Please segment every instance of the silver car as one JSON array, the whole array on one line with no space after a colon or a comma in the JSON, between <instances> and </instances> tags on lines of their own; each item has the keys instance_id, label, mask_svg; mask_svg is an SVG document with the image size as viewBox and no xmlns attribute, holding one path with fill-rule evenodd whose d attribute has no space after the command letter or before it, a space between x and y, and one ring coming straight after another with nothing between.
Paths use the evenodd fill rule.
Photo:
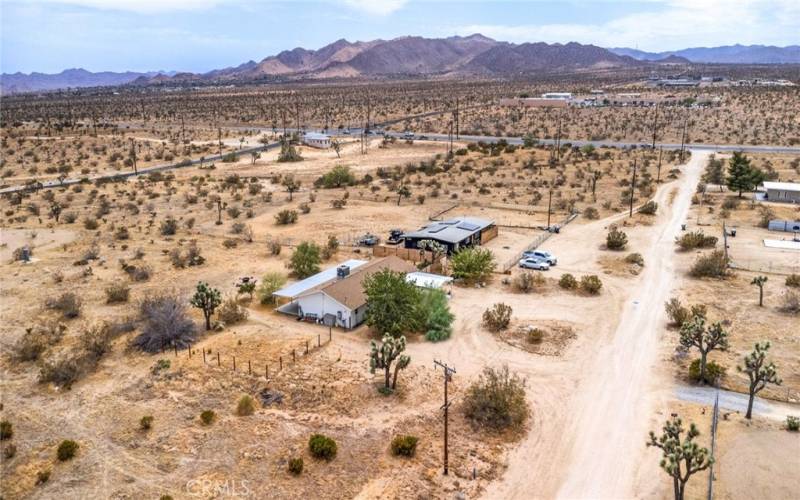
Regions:
<instances>
[{"instance_id":1,"label":"silver car","mask_svg":"<svg viewBox=\"0 0 800 500\"><path fill-rule=\"evenodd\" d=\"M529 258L541 260L547 262L551 266L557 266L557 258L549 252L540 250L535 250L533 251L528 251L523 253L523 258Z\"/></svg>"},{"instance_id":2,"label":"silver car","mask_svg":"<svg viewBox=\"0 0 800 500\"><path fill-rule=\"evenodd\" d=\"M549 270L550 266L546 261L533 258L524 258L519 261L519 267L528 269L541 270L539 271Z\"/></svg>"}]
</instances>

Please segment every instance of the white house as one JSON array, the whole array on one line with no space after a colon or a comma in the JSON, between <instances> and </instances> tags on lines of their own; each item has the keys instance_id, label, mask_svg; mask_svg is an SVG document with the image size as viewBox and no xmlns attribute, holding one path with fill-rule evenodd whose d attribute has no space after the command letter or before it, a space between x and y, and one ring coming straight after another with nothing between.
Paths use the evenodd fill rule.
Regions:
<instances>
[{"instance_id":1,"label":"white house","mask_svg":"<svg viewBox=\"0 0 800 500\"><path fill-rule=\"evenodd\" d=\"M354 328L364 321L366 310L366 296L361 282L368 276L383 269L406 273L416 270L414 265L395 256L390 256L370 261L349 260L336 267L329 268L315 275L281 289L273 294L281 305L276 310L284 313L294 315L301 319L344 328Z\"/></svg>"},{"instance_id":2,"label":"white house","mask_svg":"<svg viewBox=\"0 0 800 500\"><path fill-rule=\"evenodd\" d=\"M309 132L304 134L303 141L306 145L313 147L322 149L326 149L331 147L331 140L329 136L325 134Z\"/></svg>"},{"instance_id":3,"label":"white house","mask_svg":"<svg viewBox=\"0 0 800 500\"><path fill-rule=\"evenodd\" d=\"M762 199L766 201L779 202L800 203L800 183L784 182L771 182L765 181L763 184L763 190L765 195Z\"/></svg>"}]
</instances>

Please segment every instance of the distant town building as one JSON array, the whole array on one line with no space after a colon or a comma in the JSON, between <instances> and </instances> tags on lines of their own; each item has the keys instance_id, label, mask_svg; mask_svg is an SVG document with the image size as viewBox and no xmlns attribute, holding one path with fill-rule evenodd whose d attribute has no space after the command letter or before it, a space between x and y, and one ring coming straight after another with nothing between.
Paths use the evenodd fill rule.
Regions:
<instances>
[{"instance_id":1,"label":"distant town building","mask_svg":"<svg viewBox=\"0 0 800 500\"><path fill-rule=\"evenodd\" d=\"M568 100L572 98L572 93L566 92L550 92L548 93L544 93L540 96L545 99L559 99Z\"/></svg>"},{"instance_id":2,"label":"distant town building","mask_svg":"<svg viewBox=\"0 0 800 500\"><path fill-rule=\"evenodd\" d=\"M309 146L322 149L326 149L331 147L331 140L329 136L325 134L309 132L303 135L303 143Z\"/></svg>"}]
</instances>

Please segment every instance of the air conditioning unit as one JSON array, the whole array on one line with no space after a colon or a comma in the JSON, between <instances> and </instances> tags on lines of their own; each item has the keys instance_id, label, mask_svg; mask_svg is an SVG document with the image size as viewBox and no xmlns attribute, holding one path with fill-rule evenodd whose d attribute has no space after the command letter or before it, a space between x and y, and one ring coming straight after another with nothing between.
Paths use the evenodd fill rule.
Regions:
<instances>
[{"instance_id":1,"label":"air conditioning unit","mask_svg":"<svg viewBox=\"0 0 800 500\"><path fill-rule=\"evenodd\" d=\"M337 267L337 277L341 279L347 277L350 273L350 267L346 265L341 265Z\"/></svg>"}]
</instances>

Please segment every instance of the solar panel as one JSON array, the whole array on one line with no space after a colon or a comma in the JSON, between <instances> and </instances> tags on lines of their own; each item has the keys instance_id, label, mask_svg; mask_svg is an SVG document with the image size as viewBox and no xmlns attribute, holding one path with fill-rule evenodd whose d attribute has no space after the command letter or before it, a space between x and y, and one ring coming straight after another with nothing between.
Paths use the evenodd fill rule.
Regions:
<instances>
[{"instance_id":1,"label":"solar panel","mask_svg":"<svg viewBox=\"0 0 800 500\"><path fill-rule=\"evenodd\" d=\"M442 226L444 225L440 226L434 227L428 230L427 232L432 233L437 233L447 228L447 226Z\"/></svg>"},{"instance_id":2,"label":"solar panel","mask_svg":"<svg viewBox=\"0 0 800 500\"><path fill-rule=\"evenodd\" d=\"M461 221L457 220L448 220L446 221L441 221L440 224L449 226L458 224Z\"/></svg>"},{"instance_id":3,"label":"solar panel","mask_svg":"<svg viewBox=\"0 0 800 500\"><path fill-rule=\"evenodd\" d=\"M469 231L474 231L480 228L480 226L473 223L467 222L463 222L456 227L459 229L461 229Z\"/></svg>"}]
</instances>

